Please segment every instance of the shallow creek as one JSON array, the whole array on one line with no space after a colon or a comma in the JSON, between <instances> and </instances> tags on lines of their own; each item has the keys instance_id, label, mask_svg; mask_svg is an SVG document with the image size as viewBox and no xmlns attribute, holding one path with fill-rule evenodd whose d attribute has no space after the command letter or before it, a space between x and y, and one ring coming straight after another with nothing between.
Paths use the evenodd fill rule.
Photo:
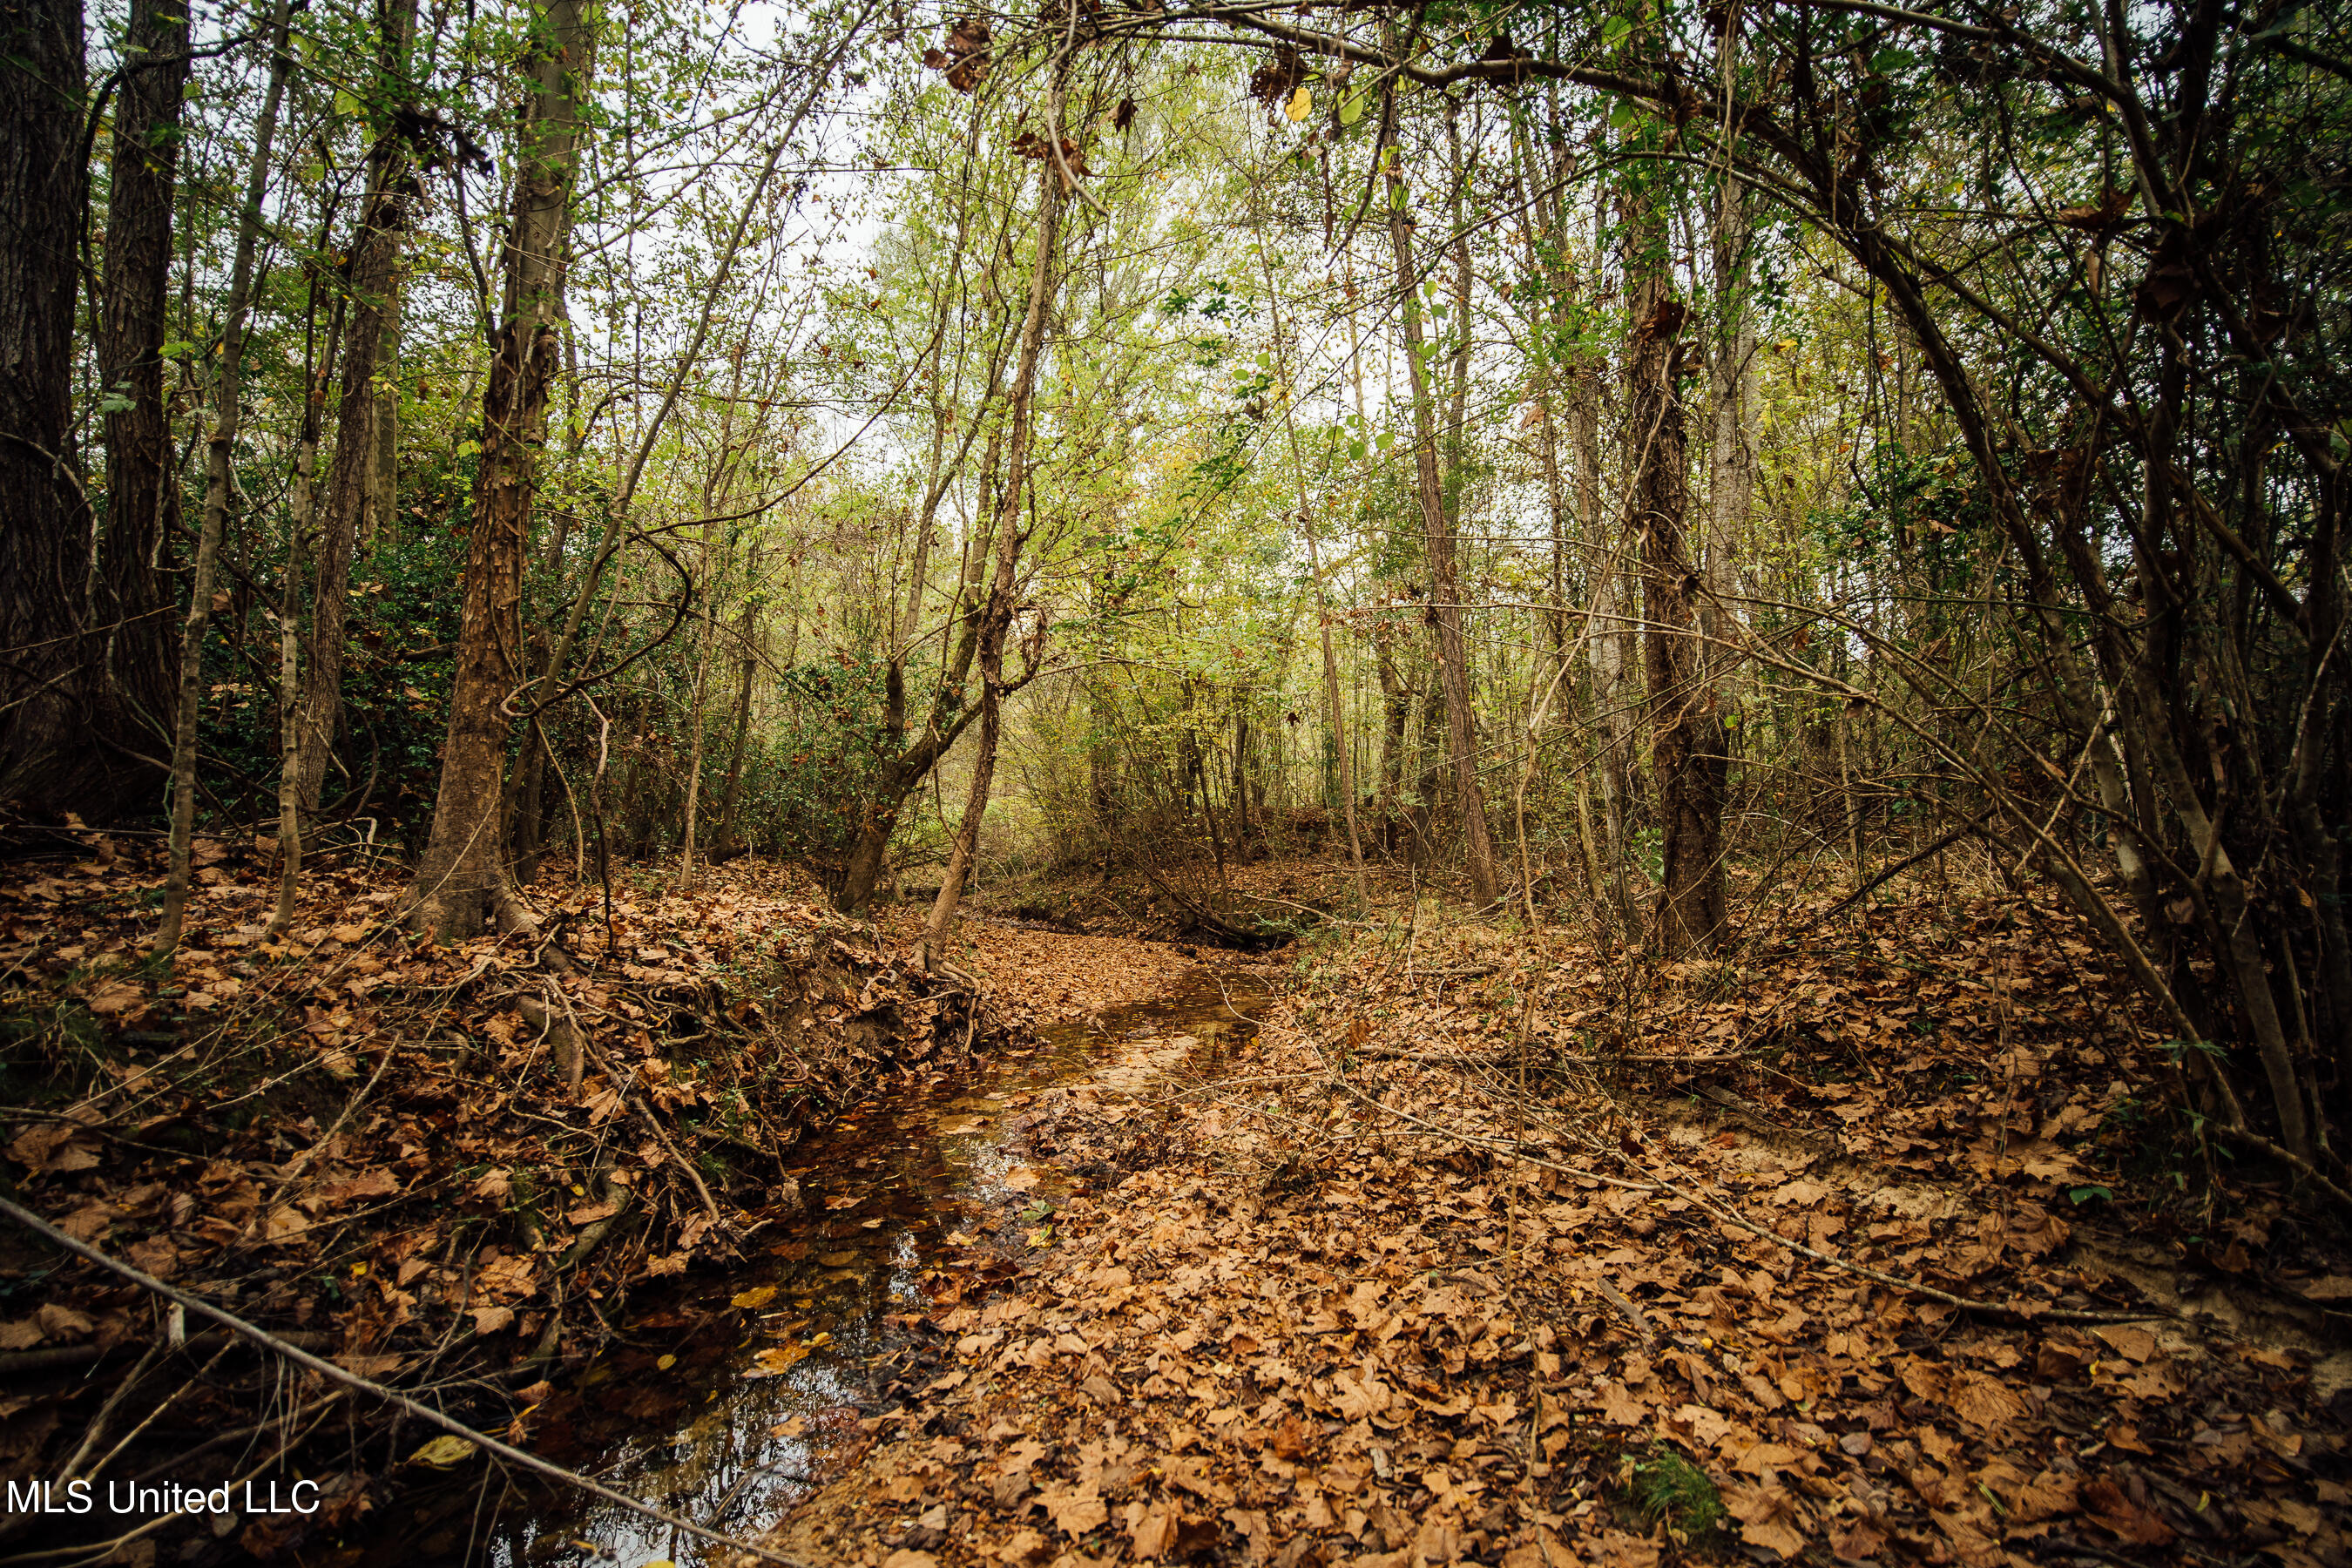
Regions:
<instances>
[{"instance_id":1,"label":"shallow creek","mask_svg":"<svg viewBox=\"0 0 2352 1568\"><path fill-rule=\"evenodd\" d=\"M613 1343L529 1418L529 1441L537 1452L684 1518L751 1539L855 1461L866 1438L859 1418L918 1393L939 1369L912 1366L908 1321L1015 1273L1072 1184L1028 1139L1024 1113L1046 1089L1095 1083L1114 1097L1143 1091L1167 1070L1211 1073L1249 1026L1228 1005L1253 1013L1265 988L1247 974L1193 969L1171 995L1044 1031L1031 1049L995 1054L966 1072L884 1096L794 1151L802 1206L764 1215L736 1268L692 1278L669 1291L638 1290ZM619 1508L485 1478L478 1461L438 1482L415 1486L386 1502L362 1563L490 1563L505 1568L708 1561L704 1544Z\"/></svg>"}]
</instances>

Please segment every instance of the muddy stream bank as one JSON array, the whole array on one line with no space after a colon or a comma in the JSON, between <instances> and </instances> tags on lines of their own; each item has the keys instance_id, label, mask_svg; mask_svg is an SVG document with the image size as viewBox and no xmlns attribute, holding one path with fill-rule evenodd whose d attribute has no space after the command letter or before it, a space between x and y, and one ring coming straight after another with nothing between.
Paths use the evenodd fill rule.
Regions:
<instances>
[{"instance_id":1,"label":"muddy stream bank","mask_svg":"<svg viewBox=\"0 0 2352 1568\"><path fill-rule=\"evenodd\" d=\"M749 1539L853 1463L869 1438L862 1421L918 1394L948 1362L913 1329L924 1314L982 1296L1052 1240L1055 1212L1066 1196L1117 1184L1118 1171L1055 1170L1027 1114L1042 1094L1066 1085L1136 1092L1170 1070L1211 1075L1252 1026L1240 1016L1268 994L1265 981L1243 970L1202 965L1160 997L1042 1030L1033 1044L872 1102L794 1151L800 1205L761 1213L737 1268L690 1279L673 1290L635 1292L608 1348L523 1418L529 1445L548 1458L698 1522ZM489 1563L505 1567L703 1562L708 1548L625 1510L491 1476L469 1458L441 1479L413 1481L375 1516L370 1548L336 1558L352 1568L406 1563Z\"/></svg>"}]
</instances>

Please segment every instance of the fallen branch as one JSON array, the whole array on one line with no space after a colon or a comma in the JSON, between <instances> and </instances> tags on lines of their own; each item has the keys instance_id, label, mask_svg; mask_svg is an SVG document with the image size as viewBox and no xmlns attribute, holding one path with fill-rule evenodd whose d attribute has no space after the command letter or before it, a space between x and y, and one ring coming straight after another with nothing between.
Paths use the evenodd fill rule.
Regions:
<instances>
[{"instance_id":1,"label":"fallen branch","mask_svg":"<svg viewBox=\"0 0 2352 1568\"><path fill-rule=\"evenodd\" d=\"M700 1174L677 1147L647 1102L635 1091L636 1082L634 1068L625 1079L584 1029L578 1028L575 1018L572 1025L574 1038L593 1058L632 1110L639 1117L671 1160L693 1184L710 1221L713 1231L723 1238L734 1234Z\"/></svg>"},{"instance_id":2,"label":"fallen branch","mask_svg":"<svg viewBox=\"0 0 2352 1568\"><path fill-rule=\"evenodd\" d=\"M0 1380L50 1370L84 1366L102 1360L117 1352L139 1348L136 1342L126 1341L107 1346L90 1344L50 1347L0 1353ZM225 1347L233 1338L218 1330L190 1336L183 1348L193 1353ZM336 1335L299 1330L285 1336L287 1342L304 1349L326 1349L336 1342Z\"/></svg>"},{"instance_id":3,"label":"fallen branch","mask_svg":"<svg viewBox=\"0 0 2352 1568\"><path fill-rule=\"evenodd\" d=\"M2242 1122L2219 1127L2220 1134L2254 1146L2271 1157L2291 1167L2315 1184L2339 1204L2352 1209L2352 1194L2302 1158Z\"/></svg>"},{"instance_id":4,"label":"fallen branch","mask_svg":"<svg viewBox=\"0 0 2352 1568\"><path fill-rule=\"evenodd\" d=\"M482 1433L434 1408L311 1353L195 1296L177 1289L70 1237L12 1201L0 1197L0 1213L52 1244L156 1295L216 1321L235 1335L340 1385L368 1395L436 1428L467 1440L488 1454L541 1477L587 1492L611 1503L677 1530L789 1568L814 1568L803 1561L700 1525Z\"/></svg>"}]
</instances>

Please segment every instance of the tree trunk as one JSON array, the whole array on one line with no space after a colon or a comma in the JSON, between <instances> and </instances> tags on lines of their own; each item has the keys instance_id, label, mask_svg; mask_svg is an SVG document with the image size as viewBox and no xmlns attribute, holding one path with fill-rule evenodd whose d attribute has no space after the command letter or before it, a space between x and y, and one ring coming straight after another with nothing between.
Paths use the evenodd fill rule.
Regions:
<instances>
[{"instance_id":1,"label":"tree trunk","mask_svg":"<svg viewBox=\"0 0 2352 1568\"><path fill-rule=\"evenodd\" d=\"M1702 569L1706 591L1700 603L1700 623L1710 640L1704 656L1718 702L1727 707L1729 676L1739 622L1733 605L1739 596L1738 558L1752 504L1755 462L1751 434L1750 365L1758 345L1748 264L1753 230L1746 185L1726 175L1720 195L1712 239L1716 322L1709 365L1712 394L1712 423L1709 461L1709 525Z\"/></svg>"},{"instance_id":2,"label":"tree trunk","mask_svg":"<svg viewBox=\"0 0 2352 1568\"><path fill-rule=\"evenodd\" d=\"M735 710L730 763L722 796L720 818L710 858L715 865L734 858L741 773L747 747L753 678L757 661L753 651L756 603L747 600L739 634L741 642L740 681Z\"/></svg>"},{"instance_id":3,"label":"tree trunk","mask_svg":"<svg viewBox=\"0 0 2352 1568\"><path fill-rule=\"evenodd\" d=\"M686 762L679 866L675 886L682 892L692 887L706 740L705 711L718 634L716 621L706 618L691 685L687 719L688 753ZM702 554L703 594L710 595L719 574L710 568L707 541Z\"/></svg>"},{"instance_id":4,"label":"tree trunk","mask_svg":"<svg viewBox=\"0 0 2352 1568\"><path fill-rule=\"evenodd\" d=\"M505 292L484 401L481 452L474 488L455 678L433 830L412 890L414 924L446 941L471 936L493 912L502 925L526 923L503 868L502 787L510 719L504 707L518 687L522 566L550 387L561 353L560 331L572 195L594 42L592 16L585 0L544 0L525 43L524 72L532 86L522 125L511 218L503 256Z\"/></svg>"},{"instance_id":5,"label":"tree trunk","mask_svg":"<svg viewBox=\"0 0 2352 1568\"><path fill-rule=\"evenodd\" d=\"M1393 130L1393 102L1383 106L1388 132L1385 177L1390 205L1388 223L1396 264L1406 363L1414 414L1414 454L1432 576L1431 595L1454 787L1465 832L1467 868L1475 899L1482 905L1494 901L1498 890L1491 842L1477 775L1477 759L1456 559L1454 525L1439 472L1433 397L1424 361L1422 313L1405 207L1407 195Z\"/></svg>"},{"instance_id":6,"label":"tree trunk","mask_svg":"<svg viewBox=\"0 0 2352 1568\"><path fill-rule=\"evenodd\" d=\"M371 404L372 430L368 448L369 488L361 527L361 547L371 551L396 540L399 406L398 363L400 352L403 282L396 271L383 300L382 335L377 353L375 393Z\"/></svg>"},{"instance_id":7,"label":"tree trunk","mask_svg":"<svg viewBox=\"0 0 2352 1568\"><path fill-rule=\"evenodd\" d=\"M160 567L165 541L177 531L179 507L170 426L164 405L164 363L174 197L190 34L185 5L167 0L132 0L123 47L123 71L116 94L97 353L106 407L107 517L99 571L105 596L97 618L109 625L102 661L110 691L133 735L166 737L173 693L170 598Z\"/></svg>"},{"instance_id":8,"label":"tree trunk","mask_svg":"<svg viewBox=\"0 0 2352 1568\"><path fill-rule=\"evenodd\" d=\"M929 967L952 922L976 847L992 779L1003 682L1003 644L1016 607L1017 569L1022 545L1020 521L1030 456L1034 399L1051 303L1057 283L1055 268L1062 201L1061 174L1050 158L1041 166L1038 232L1019 356L1007 417L1005 479L998 497L992 578L979 617L977 655L982 677L981 744L965 815L940 889L915 952L919 963Z\"/></svg>"},{"instance_id":9,"label":"tree trunk","mask_svg":"<svg viewBox=\"0 0 2352 1568\"><path fill-rule=\"evenodd\" d=\"M302 694L300 800L306 814L318 811L340 710L350 569L364 515L380 489L374 449L379 438L378 404L396 403L396 395L384 381L384 344L393 323L412 172L405 144L390 127L389 116L379 116L378 139L371 153L369 188L348 264L349 315L338 424L320 544L308 675ZM389 0L382 17L379 75L396 79L415 18L415 0Z\"/></svg>"},{"instance_id":10,"label":"tree trunk","mask_svg":"<svg viewBox=\"0 0 2352 1568\"><path fill-rule=\"evenodd\" d=\"M91 812L94 787L112 795L110 769L92 751L82 700L90 685L83 675L89 526L74 464L72 395L78 242L87 198L79 142L85 106L82 15L79 0L0 0L0 492L8 509L0 538L0 798L26 798L43 810Z\"/></svg>"},{"instance_id":11,"label":"tree trunk","mask_svg":"<svg viewBox=\"0 0 2352 1568\"><path fill-rule=\"evenodd\" d=\"M179 692L172 757L170 864L156 952L168 955L178 946L191 879L197 739L201 710L203 651L212 611L213 584L232 491L234 451L241 419L239 399L248 302L276 124L292 60L288 46L289 0L278 0L270 31L271 65L240 212L223 329L216 415L207 450L207 485L181 648Z\"/></svg>"},{"instance_id":12,"label":"tree trunk","mask_svg":"<svg viewBox=\"0 0 2352 1568\"><path fill-rule=\"evenodd\" d=\"M941 882L915 951L915 962L927 971L934 966L954 921L965 880L976 853L978 838L989 802L1000 738L1001 713L996 686L984 668L977 750L964 810Z\"/></svg>"},{"instance_id":13,"label":"tree trunk","mask_svg":"<svg viewBox=\"0 0 2352 1568\"><path fill-rule=\"evenodd\" d=\"M1664 881L1654 916L1654 943L1668 957L1711 952L1726 919L1726 884L1722 861L1723 728L1707 684L1698 641L1685 531L1687 504L1687 455L1684 416L1677 388L1685 308L1673 291L1663 216L1648 200L1639 200L1629 216L1631 294L1626 471L1632 476L1628 533L1641 542L1645 596L1645 662L1653 732L1653 763L1663 837Z\"/></svg>"},{"instance_id":14,"label":"tree trunk","mask_svg":"<svg viewBox=\"0 0 2352 1568\"><path fill-rule=\"evenodd\" d=\"M266 933L274 940L290 926L299 890L303 814L299 795L303 742L300 721L299 628L301 612L301 553L315 521L316 465L327 380L331 376L339 333L331 330L321 363L306 365L306 395L288 506L288 541L278 607L280 773L278 784L278 898ZM318 293L315 273L310 287L310 307L314 322Z\"/></svg>"},{"instance_id":15,"label":"tree trunk","mask_svg":"<svg viewBox=\"0 0 2352 1568\"><path fill-rule=\"evenodd\" d=\"M1377 675L1382 696L1382 726L1379 784L1379 824L1384 850L1392 855L1400 847L1396 841L1412 693L1396 666L1393 625L1385 616L1375 623L1373 637Z\"/></svg>"},{"instance_id":16,"label":"tree trunk","mask_svg":"<svg viewBox=\"0 0 2352 1568\"><path fill-rule=\"evenodd\" d=\"M942 723L950 698L960 698L979 647L984 616L980 589L986 576L990 545L985 536L968 542L947 621L951 626L960 615L964 626L915 741L906 742L908 723L904 661L893 660L886 671L886 700L883 733L890 755L864 807L835 898L835 909L853 915L866 907L878 885L889 842L904 804L981 710L977 705L963 705L957 719ZM979 488L983 498L995 498L1004 433L1002 424L991 430ZM991 518L996 514L992 500L981 509ZM799 580L795 565L795 606ZM797 618L792 633L797 640Z\"/></svg>"}]
</instances>

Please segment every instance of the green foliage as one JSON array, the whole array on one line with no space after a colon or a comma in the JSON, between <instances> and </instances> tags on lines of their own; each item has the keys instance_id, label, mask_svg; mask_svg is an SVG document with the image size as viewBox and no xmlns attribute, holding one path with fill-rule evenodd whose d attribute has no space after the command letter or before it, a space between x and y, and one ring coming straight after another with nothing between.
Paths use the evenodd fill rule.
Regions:
<instances>
[{"instance_id":1,"label":"green foliage","mask_svg":"<svg viewBox=\"0 0 2352 1568\"><path fill-rule=\"evenodd\" d=\"M877 660L843 658L784 671L782 683L786 698L779 721L762 732L745 761L746 835L779 855L831 858L845 849L855 833L858 811L870 797L885 762L882 721L886 669ZM723 770L725 751L715 745L705 750Z\"/></svg>"},{"instance_id":2,"label":"green foliage","mask_svg":"<svg viewBox=\"0 0 2352 1568\"><path fill-rule=\"evenodd\" d=\"M1686 1542L1720 1526L1727 1518L1719 1490L1705 1473L1674 1447L1659 1442L1643 1454L1628 1461L1628 1494L1644 1520L1654 1524L1663 1523L1679 1539Z\"/></svg>"}]
</instances>

